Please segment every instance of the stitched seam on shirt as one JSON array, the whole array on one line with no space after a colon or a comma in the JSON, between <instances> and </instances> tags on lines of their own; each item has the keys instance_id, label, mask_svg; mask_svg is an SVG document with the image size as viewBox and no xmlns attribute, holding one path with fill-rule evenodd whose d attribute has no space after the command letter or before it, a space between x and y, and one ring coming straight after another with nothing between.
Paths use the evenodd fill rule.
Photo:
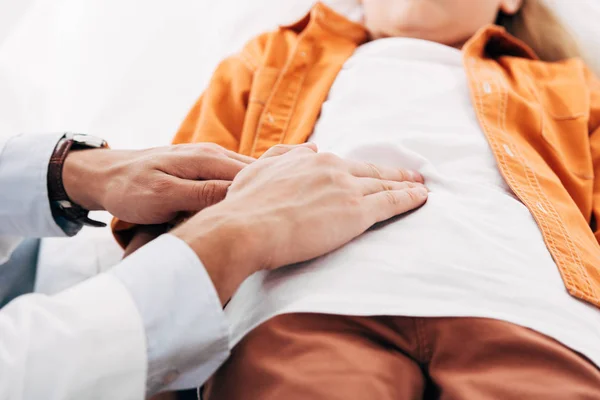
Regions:
<instances>
[{"instance_id":1,"label":"stitched seam on shirt","mask_svg":"<svg viewBox=\"0 0 600 400\"><path fill-rule=\"evenodd\" d=\"M254 66L250 63L246 57L241 54L238 54L236 57L249 72L254 73L255 71Z\"/></svg>"},{"instance_id":2,"label":"stitched seam on shirt","mask_svg":"<svg viewBox=\"0 0 600 400\"><path fill-rule=\"evenodd\" d=\"M535 174L529 172L529 168L528 166L526 176L532 187L535 187L535 189L543 203L543 206L548 210L549 216L560 229L560 233L566 244L573 263L582 276L589 291L592 292L592 287L587 274L583 268L578 252L566 231L564 224L558 215L553 205L549 201L547 197L539 188L539 182ZM569 282L572 290L578 293L587 299L589 296L579 289L578 285L574 283L572 273L567 269L563 267L559 267L563 274L565 281ZM519 152L517 149L516 153L521 157ZM553 248L556 252L556 247Z\"/></svg>"},{"instance_id":3,"label":"stitched seam on shirt","mask_svg":"<svg viewBox=\"0 0 600 400\"><path fill-rule=\"evenodd\" d=\"M250 66L253 72L259 68L260 63L255 60L248 52L247 50L242 50L241 54L240 52L239 54L240 58Z\"/></svg>"},{"instance_id":4,"label":"stitched seam on shirt","mask_svg":"<svg viewBox=\"0 0 600 400\"><path fill-rule=\"evenodd\" d=\"M494 144L501 158L500 162L504 169L508 181L512 183L512 187L518 189L520 186L516 180L510 169L507 165L506 156L499 148L500 147L495 138L493 138ZM507 112L508 94L507 90L504 87L501 93L502 95L501 109L499 110L498 123L502 130L506 131L506 125L505 121ZM559 258L564 259L562 254L558 251L554 237L550 236L548 239L547 244L550 248ZM548 221L542 217L537 219L537 220L541 226L542 230L549 230ZM526 167L523 162L523 158L517 153L519 164L523 169L526 177L528 173ZM566 278L571 285L573 283L570 276ZM531 186L531 180L527 177L530 188ZM498 89L500 89L500 84L495 81L498 85ZM529 210L532 214L535 211Z\"/></svg>"},{"instance_id":5,"label":"stitched seam on shirt","mask_svg":"<svg viewBox=\"0 0 600 400\"><path fill-rule=\"evenodd\" d=\"M583 268L578 252L566 231L564 224L557 212L555 208L541 188L538 178L518 148L512 149L516 154L520 163L523 167L527 179L530 187L537 194L537 198L542 201L542 203L548 212L550 218L559 229L559 231L566 244L574 265L578 270L586 283L589 291L592 290L588 275ZM501 114L502 118L501 125L503 131L506 131L506 113L508 94L508 90L505 83L499 79L499 86L502 90L503 108ZM565 280L573 290L577 292L584 297L588 298L579 288L574 282L572 274L569 270L563 267L559 267L563 274ZM550 240L547 240L549 246L553 249L555 254L564 262L566 261L564 257L557 249L555 240L552 235L548 235ZM548 222L542 215L538 219L546 231L550 232ZM512 173L507 168L507 175Z\"/></svg>"},{"instance_id":6,"label":"stitched seam on shirt","mask_svg":"<svg viewBox=\"0 0 600 400\"><path fill-rule=\"evenodd\" d=\"M264 117L271 104L272 100L280 85L283 78L295 59L295 56L302 40L302 38L299 38L296 44L292 53L294 56L285 64L273 86L273 88L259 117L259 122L255 134L253 145L251 151L251 155L255 154L263 124L264 124Z\"/></svg>"},{"instance_id":7,"label":"stitched seam on shirt","mask_svg":"<svg viewBox=\"0 0 600 400\"><path fill-rule=\"evenodd\" d=\"M528 166L526 176L532 187L534 187L543 203L543 206L548 210L549 216L560 229L560 233L566 244L574 266L576 267L584 281L589 292L592 293L593 291L587 272L583 268L579 254L579 252L567 232L563 222L552 204L547 197L541 190L539 181L536 175L529 171L532 169ZM582 297L589 298L574 282L572 273L568 269L559 267L564 275L565 280L571 284L571 289L581 295ZM521 159L520 153L517 149L516 152Z\"/></svg>"},{"instance_id":8,"label":"stitched seam on shirt","mask_svg":"<svg viewBox=\"0 0 600 400\"><path fill-rule=\"evenodd\" d=\"M583 276L590 292L596 294L589 280L589 276L583 268L579 249L575 245L572 240L565 225L560 216L545 194L541 189L541 185L537 177L538 176L531 171L531 175L535 181L535 185L551 212L551 216L561 229L562 235L566 242L574 262ZM529 85L535 87L532 81ZM571 274L567 270L566 274ZM554 149L551 145L551 148L554 152ZM519 153L518 148L516 153ZM529 166L528 164L529 169L532 170Z\"/></svg>"},{"instance_id":9,"label":"stitched seam on shirt","mask_svg":"<svg viewBox=\"0 0 600 400\"><path fill-rule=\"evenodd\" d=\"M254 156L256 151L257 144L261 135L261 131L264 124L264 119L265 114L269 108L275 93L276 92L282 78L284 72L283 70L273 86L273 90L272 90L264 104L263 110L261 112L259 117L259 121L255 133L255 135L250 155Z\"/></svg>"},{"instance_id":10,"label":"stitched seam on shirt","mask_svg":"<svg viewBox=\"0 0 600 400\"><path fill-rule=\"evenodd\" d=\"M301 90L306 80L308 73L308 65L299 85L298 90L296 90L295 97L291 108L289 109L280 140L280 145L285 140L286 136L293 114L298 102L300 96Z\"/></svg>"},{"instance_id":11,"label":"stitched seam on shirt","mask_svg":"<svg viewBox=\"0 0 600 400\"><path fill-rule=\"evenodd\" d=\"M520 187L516 182L509 168L507 168L506 157L504 153L500 151L498 142L492 134L489 126L486 122L485 118L480 118L482 124L489 134L488 139L495 151L499 156L498 162L504 169L507 181L516 188ZM505 129L505 123L508 92L504 86L504 88L501 106L503 111L499 117L503 116L501 128ZM476 95L477 101L476 106L479 110L481 115L484 116L483 101L483 95L479 83L476 86ZM563 269L563 273L565 273L565 279L574 291L586 298L589 297L582 293L579 289L573 282L571 274ZM561 229L561 232L570 246L570 240L565 237L564 231L564 226L558 217L554 208L551 204L547 207L554 212L550 215L554 217L555 221ZM564 260L562 254L557 251L554 238L550 236L548 242L548 246L554 251L555 255ZM584 278L589 285L588 275L582 269L581 261L576 259L577 267L583 274ZM524 169L531 188L535 190L533 183L528 175L528 166L521 162ZM548 229L547 221L542 217L538 219L543 226ZM519 161L524 160L520 152L517 151ZM543 199L545 203L550 203L545 196ZM572 249L569 245L569 250L574 258ZM477 65L476 69L479 73L479 68ZM468 68L473 69L469 65ZM537 191L540 192L539 187Z\"/></svg>"},{"instance_id":12,"label":"stitched seam on shirt","mask_svg":"<svg viewBox=\"0 0 600 400\"><path fill-rule=\"evenodd\" d=\"M541 185L537 176L529 165L526 159L522 157L519 149L515 149L518 156L523 162L525 166L526 176L532 188L536 191L543 202L555 224L560 228L560 232L567 245L570 254L574 264L583 278L587 287L587 291L591 294L596 295L595 291L592 286L586 271L584 270L579 251L572 241L564 223L555 208L541 188ZM570 271L564 268L559 267L565 276L565 280L570 280L571 285L571 289L579 293L582 297L589 298L589 296L582 292L572 281L573 277ZM503 128L506 129L505 119L507 115L504 115ZM503 85L507 94L506 85Z\"/></svg>"},{"instance_id":13,"label":"stitched seam on shirt","mask_svg":"<svg viewBox=\"0 0 600 400\"><path fill-rule=\"evenodd\" d=\"M500 125L503 130L506 130L506 120L508 91L505 85L501 85L502 89L503 108L499 118L501 117ZM525 162L525 160L518 149L514 147L513 151L518 158L519 163L523 168L527 180L531 189L537 192L537 190L533 187L533 183L530 177L530 172L528 167ZM551 235L545 239L548 246L554 254L559 259L558 264L566 262L563 254L557 250L555 238ZM542 231L548 231L549 229L548 221L542 216L537 219L542 227ZM568 271L564 276L565 282L571 286L574 286L573 278ZM516 188L518 185L514 179L510 170L506 168L507 174L511 176L511 180ZM505 161L505 157L502 152L501 155Z\"/></svg>"},{"instance_id":14,"label":"stitched seam on shirt","mask_svg":"<svg viewBox=\"0 0 600 400\"><path fill-rule=\"evenodd\" d=\"M506 118L508 98L508 93L505 87L503 87L501 109L498 118L498 122L501 129L506 130ZM507 166L505 153L499 152L506 175L515 188L519 188L519 185L513 175L511 170ZM549 237L547 245L562 259L564 256L557 250L555 240L553 237ZM527 177L529 185L532 189L531 181L528 176L528 172L526 167L523 162L523 156L522 158L519 153L517 154L519 163L523 168L526 177ZM542 224L542 230L547 230L549 227L545 218L538 218L539 224ZM572 278L568 277L570 283ZM500 89L500 84L497 85ZM534 213L531 209L530 212ZM516 148L513 150L516 152Z\"/></svg>"},{"instance_id":15,"label":"stitched seam on shirt","mask_svg":"<svg viewBox=\"0 0 600 400\"><path fill-rule=\"evenodd\" d=\"M539 180L537 186L533 180L532 176L537 180L531 169L517 147L512 149L518 158L519 163L523 168L527 180L531 189L537 194L537 198L542 201L543 205L549 211L549 216L559 228L563 228L562 223L555 218L554 214L556 211L539 187ZM573 280L573 276L569 270L558 265L564 265L566 262L565 256L556 248L556 241L553 235L546 235L546 242L557 259L557 267L562 271L565 282L569 287L578 289ZM506 122L508 91L505 85L500 83L498 87L502 87L503 108L501 114L501 127L506 132ZM538 220L543 231L549 232L550 228L548 222L544 216L538 216ZM507 175L511 175L511 179L517 188L518 187L510 170L506 168ZM530 210L530 212L539 212ZM501 153L504 159L504 155Z\"/></svg>"},{"instance_id":16,"label":"stitched seam on shirt","mask_svg":"<svg viewBox=\"0 0 600 400\"><path fill-rule=\"evenodd\" d=\"M531 187L535 190L538 195L538 199L541 200L543 206L548 212L549 217L559 228L562 236L566 243L571 257L575 265L582 273L584 278L589 285L586 274L581 269L579 260L574 254L570 243L570 239L565 235L563 223L555 214L556 212L553 206L548 199L543 193L539 187L539 182L536 176L530 171L531 167L525 167L526 177ZM561 262L566 264L567 260L557 249L554 239L551 234L548 238L548 245L555 251L555 256L561 260L557 266L561 271L566 282L579 293L583 294L575 283L572 273L567 269L561 266ZM540 218L540 221L544 220L544 227L549 230L549 227L544 218ZM524 160L519 151L515 148L515 152L519 157L519 158ZM526 160L522 162L526 165Z\"/></svg>"}]
</instances>

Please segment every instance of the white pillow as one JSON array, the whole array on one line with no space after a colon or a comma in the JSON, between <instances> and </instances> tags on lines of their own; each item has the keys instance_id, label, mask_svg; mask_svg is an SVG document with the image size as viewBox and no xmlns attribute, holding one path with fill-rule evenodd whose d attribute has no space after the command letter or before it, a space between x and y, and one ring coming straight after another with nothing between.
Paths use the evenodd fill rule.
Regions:
<instances>
[{"instance_id":1,"label":"white pillow","mask_svg":"<svg viewBox=\"0 0 600 400\"><path fill-rule=\"evenodd\" d=\"M596 72L600 77L600 22L600 0L546 0L554 10L558 17L560 17L572 33L576 36L580 43L584 53L584 57L588 63Z\"/></svg>"}]
</instances>

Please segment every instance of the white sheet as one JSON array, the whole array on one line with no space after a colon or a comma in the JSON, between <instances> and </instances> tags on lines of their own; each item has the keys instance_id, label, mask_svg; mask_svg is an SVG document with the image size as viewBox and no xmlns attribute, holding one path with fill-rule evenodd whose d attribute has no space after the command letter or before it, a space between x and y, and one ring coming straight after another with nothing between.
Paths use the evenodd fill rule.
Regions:
<instances>
[{"instance_id":1,"label":"white sheet","mask_svg":"<svg viewBox=\"0 0 600 400\"><path fill-rule=\"evenodd\" d=\"M34 132L72 130L95 134L107 138L113 147L146 147L168 143L189 108L202 90L217 62L240 47L249 38L280 23L294 20L309 9L314 0L177 0L168 2L156 0L2 0L0 4L0 137L23 131ZM120 253L107 230L85 230L80 236L67 242L63 239L45 240L41 251L38 288L45 292L52 292L107 268L120 258ZM596 65L600 64L600 0L548 0L556 4L557 9L590 50ZM357 0L328 0L340 4Z\"/></svg>"}]
</instances>

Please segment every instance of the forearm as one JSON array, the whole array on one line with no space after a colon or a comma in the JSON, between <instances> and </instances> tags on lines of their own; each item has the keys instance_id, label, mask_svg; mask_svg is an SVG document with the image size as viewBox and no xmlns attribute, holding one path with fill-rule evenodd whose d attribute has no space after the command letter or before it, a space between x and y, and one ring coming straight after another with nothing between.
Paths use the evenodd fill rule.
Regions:
<instances>
[{"instance_id":1,"label":"forearm","mask_svg":"<svg viewBox=\"0 0 600 400\"><path fill-rule=\"evenodd\" d=\"M253 243L254 233L242 216L238 216L221 203L202 211L189 221L172 230L170 233L187 243L189 247L193 250L202 262L218 294L220 301L224 306L245 279L259 269L260 262L258 258L263 253Z\"/></svg>"},{"instance_id":2,"label":"forearm","mask_svg":"<svg viewBox=\"0 0 600 400\"><path fill-rule=\"evenodd\" d=\"M66 158L64 164L62 174L63 183L67 194L73 202L88 210L104 210L103 200L105 196L109 181L115 176L114 170L118 168L115 164L114 154L120 151L103 148L104 149L91 149L71 151Z\"/></svg>"}]
</instances>

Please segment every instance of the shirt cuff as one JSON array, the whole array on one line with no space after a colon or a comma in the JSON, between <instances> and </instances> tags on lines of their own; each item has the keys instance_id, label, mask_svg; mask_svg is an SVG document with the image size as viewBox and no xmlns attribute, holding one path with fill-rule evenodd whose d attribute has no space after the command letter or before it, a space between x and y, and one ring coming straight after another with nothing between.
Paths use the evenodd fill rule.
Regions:
<instances>
[{"instance_id":1,"label":"shirt cuff","mask_svg":"<svg viewBox=\"0 0 600 400\"><path fill-rule=\"evenodd\" d=\"M186 243L172 235L167 234L160 237L132 254L111 271L129 290L138 308L144 324L147 342L148 364L147 393L151 394L163 390L177 390L195 387L203 384L228 357L230 351L229 326L216 291L209 276L198 257Z\"/></svg>"},{"instance_id":2,"label":"shirt cuff","mask_svg":"<svg viewBox=\"0 0 600 400\"><path fill-rule=\"evenodd\" d=\"M33 135L21 135L11 138L6 144L0 156L0 187L2 191L2 204L0 204L0 234L15 236L32 237L65 236L65 232L56 224L51 211L47 188L47 172L50 159L56 145L64 133Z\"/></svg>"}]
</instances>

